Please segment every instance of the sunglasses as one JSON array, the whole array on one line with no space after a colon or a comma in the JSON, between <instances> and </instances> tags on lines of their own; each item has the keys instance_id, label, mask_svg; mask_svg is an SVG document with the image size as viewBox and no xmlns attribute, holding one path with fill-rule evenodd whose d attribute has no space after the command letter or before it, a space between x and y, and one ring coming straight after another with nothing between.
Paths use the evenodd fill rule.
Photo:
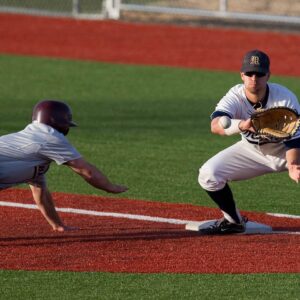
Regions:
<instances>
[{"instance_id":1,"label":"sunglasses","mask_svg":"<svg viewBox=\"0 0 300 300\"><path fill-rule=\"evenodd\" d=\"M266 76L266 74L265 73L253 72L245 72L244 74L248 77L252 77L254 75L257 77L261 78L262 77Z\"/></svg>"}]
</instances>

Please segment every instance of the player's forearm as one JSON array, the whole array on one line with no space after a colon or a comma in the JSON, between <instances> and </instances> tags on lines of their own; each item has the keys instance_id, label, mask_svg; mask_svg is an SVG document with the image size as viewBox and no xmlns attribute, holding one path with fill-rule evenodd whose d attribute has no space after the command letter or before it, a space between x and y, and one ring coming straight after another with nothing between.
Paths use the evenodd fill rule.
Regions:
<instances>
[{"instance_id":1,"label":"player's forearm","mask_svg":"<svg viewBox=\"0 0 300 300\"><path fill-rule=\"evenodd\" d=\"M89 164L88 168L83 169L79 171L79 175L81 175L84 179L86 181L91 185L96 188L103 190L107 192L114 192L115 190L115 185L112 183L110 181L101 171L94 166L90 164Z\"/></svg>"},{"instance_id":2,"label":"player's forearm","mask_svg":"<svg viewBox=\"0 0 300 300\"><path fill-rule=\"evenodd\" d=\"M292 148L294 149L289 149L286 153L286 158L288 166L288 167L292 165L300 165L300 148Z\"/></svg>"},{"instance_id":3,"label":"player's forearm","mask_svg":"<svg viewBox=\"0 0 300 300\"><path fill-rule=\"evenodd\" d=\"M94 187L105 191L111 193L121 193L126 191L127 187L119 185L114 184L95 166L86 161L82 157L80 158L75 160L69 161L65 164L68 166L76 173L85 179L88 183Z\"/></svg>"},{"instance_id":4,"label":"player's forearm","mask_svg":"<svg viewBox=\"0 0 300 300\"><path fill-rule=\"evenodd\" d=\"M221 116L223 117L218 117L213 119L211 123L211 132L216 134L223 135L231 135L240 133L242 131L240 127L240 124L244 122L246 122L239 119L231 119L225 116Z\"/></svg>"},{"instance_id":5,"label":"player's forearm","mask_svg":"<svg viewBox=\"0 0 300 300\"><path fill-rule=\"evenodd\" d=\"M220 126L218 122L220 118L221 117L216 117L218 118L214 118L211 122L211 132L215 134L221 135L225 135L225 133L224 129Z\"/></svg>"},{"instance_id":6,"label":"player's forearm","mask_svg":"<svg viewBox=\"0 0 300 300\"><path fill-rule=\"evenodd\" d=\"M40 188L41 187L30 186L32 192L33 198L42 214L55 231L59 228L64 226L64 225L56 211L52 198L51 194L49 192L46 187Z\"/></svg>"},{"instance_id":7,"label":"player's forearm","mask_svg":"<svg viewBox=\"0 0 300 300\"><path fill-rule=\"evenodd\" d=\"M229 124L230 124L225 130L221 123L220 125L220 118L222 117L217 117L212 120L211 125L211 132L216 134L223 135L231 135L240 133L243 131L249 131L254 132L254 129L250 118L246 120L234 119L233 118Z\"/></svg>"},{"instance_id":8,"label":"player's forearm","mask_svg":"<svg viewBox=\"0 0 300 300\"><path fill-rule=\"evenodd\" d=\"M113 184L109 181L107 177L94 167L90 172L84 172L82 175L83 178L91 185L96 188L101 189L105 191L110 192L113 188Z\"/></svg>"},{"instance_id":9,"label":"player's forearm","mask_svg":"<svg viewBox=\"0 0 300 300\"><path fill-rule=\"evenodd\" d=\"M286 153L287 166L288 168L290 178L296 182L299 183L300 179L300 149L298 148L292 148L294 149L289 149Z\"/></svg>"}]
</instances>

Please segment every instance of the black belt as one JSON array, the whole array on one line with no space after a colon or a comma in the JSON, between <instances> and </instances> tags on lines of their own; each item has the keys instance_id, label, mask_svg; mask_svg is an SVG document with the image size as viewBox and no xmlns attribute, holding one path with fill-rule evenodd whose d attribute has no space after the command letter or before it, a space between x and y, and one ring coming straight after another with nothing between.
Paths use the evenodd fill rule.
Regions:
<instances>
[{"instance_id":1,"label":"black belt","mask_svg":"<svg viewBox=\"0 0 300 300\"><path fill-rule=\"evenodd\" d=\"M253 141L246 139L247 141L248 142L252 144L258 145L273 144L277 144L281 142L277 141L273 141L263 142L259 142Z\"/></svg>"}]
</instances>

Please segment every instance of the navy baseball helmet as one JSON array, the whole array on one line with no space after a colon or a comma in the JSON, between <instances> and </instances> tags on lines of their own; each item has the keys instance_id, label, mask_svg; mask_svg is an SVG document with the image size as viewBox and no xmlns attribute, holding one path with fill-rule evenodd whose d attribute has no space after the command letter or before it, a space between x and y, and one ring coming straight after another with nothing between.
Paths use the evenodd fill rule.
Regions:
<instances>
[{"instance_id":1,"label":"navy baseball helmet","mask_svg":"<svg viewBox=\"0 0 300 300\"><path fill-rule=\"evenodd\" d=\"M60 101L52 100L43 100L36 104L33 109L32 116L32 121L36 121L50 126L65 135L67 135L70 127L75 127L78 125L72 121L72 112L70 106L65 103Z\"/></svg>"}]
</instances>

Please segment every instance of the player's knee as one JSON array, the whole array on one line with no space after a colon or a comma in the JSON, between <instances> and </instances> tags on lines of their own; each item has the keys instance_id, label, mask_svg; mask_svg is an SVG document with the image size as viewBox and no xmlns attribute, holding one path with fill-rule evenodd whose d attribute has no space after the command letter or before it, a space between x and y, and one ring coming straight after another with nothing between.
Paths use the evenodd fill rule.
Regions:
<instances>
[{"instance_id":1,"label":"player's knee","mask_svg":"<svg viewBox=\"0 0 300 300\"><path fill-rule=\"evenodd\" d=\"M199 170L198 182L203 189L207 189L208 186L211 185L214 180L213 179L213 173L211 169L205 165L203 165Z\"/></svg>"},{"instance_id":2,"label":"player's knee","mask_svg":"<svg viewBox=\"0 0 300 300\"><path fill-rule=\"evenodd\" d=\"M217 170L211 166L207 164L205 164L200 168L199 172L198 181L201 187L206 190L211 191L215 191L220 189L224 187L226 181L222 180L218 174Z\"/></svg>"}]
</instances>

